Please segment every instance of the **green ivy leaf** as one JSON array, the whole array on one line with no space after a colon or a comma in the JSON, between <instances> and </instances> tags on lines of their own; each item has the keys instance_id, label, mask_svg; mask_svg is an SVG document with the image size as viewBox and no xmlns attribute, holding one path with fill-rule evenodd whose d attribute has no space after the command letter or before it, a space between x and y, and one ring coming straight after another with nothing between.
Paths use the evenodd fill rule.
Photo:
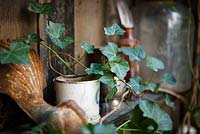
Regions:
<instances>
[{"instance_id":1,"label":"green ivy leaf","mask_svg":"<svg viewBox=\"0 0 200 134\"><path fill-rule=\"evenodd\" d=\"M199 55L196 59L196 65L200 66L200 58Z\"/></svg>"},{"instance_id":2,"label":"green ivy leaf","mask_svg":"<svg viewBox=\"0 0 200 134\"><path fill-rule=\"evenodd\" d=\"M115 43L109 42L108 43L105 47L101 49L101 53L105 56L106 56L109 61L117 61L121 58L120 57L118 54L118 47Z\"/></svg>"},{"instance_id":3,"label":"green ivy leaf","mask_svg":"<svg viewBox=\"0 0 200 134\"><path fill-rule=\"evenodd\" d=\"M93 125L91 124L85 124L82 128L82 134L93 134Z\"/></svg>"},{"instance_id":4,"label":"green ivy leaf","mask_svg":"<svg viewBox=\"0 0 200 134\"><path fill-rule=\"evenodd\" d=\"M153 92L157 92L159 87L159 84L151 83L145 83L146 89L148 89L152 91Z\"/></svg>"},{"instance_id":5,"label":"green ivy leaf","mask_svg":"<svg viewBox=\"0 0 200 134\"><path fill-rule=\"evenodd\" d=\"M46 122L42 122L44 123L41 123L32 128L32 130L34 134L41 133L42 129L48 124Z\"/></svg>"},{"instance_id":6,"label":"green ivy leaf","mask_svg":"<svg viewBox=\"0 0 200 134\"><path fill-rule=\"evenodd\" d=\"M194 112L193 116L195 121L197 125L200 125L200 110L199 112L198 110Z\"/></svg>"},{"instance_id":7,"label":"green ivy leaf","mask_svg":"<svg viewBox=\"0 0 200 134\"><path fill-rule=\"evenodd\" d=\"M146 62L146 66L150 68L154 71L157 72L159 68L160 69L164 69L164 65L162 61L154 57L148 56L147 55Z\"/></svg>"},{"instance_id":8,"label":"green ivy leaf","mask_svg":"<svg viewBox=\"0 0 200 134\"><path fill-rule=\"evenodd\" d=\"M101 67L103 71L110 71L111 68L110 67L109 62L107 62L103 64L102 67Z\"/></svg>"},{"instance_id":9,"label":"green ivy leaf","mask_svg":"<svg viewBox=\"0 0 200 134\"><path fill-rule=\"evenodd\" d=\"M113 26L105 27L104 29L104 33L109 36L118 35L122 35L126 32L122 29L121 29L119 25L115 23L116 24L111 25Z\"/></svg>"},{"instance_id":10,"label":"green ivy leaf","mask_svg":"<svg viewBox=\"0 0 200 134\"><path fill-rule=\"evenodd\" d=\"M41 3L34 1L30 1L28 5L28 10L35 13L44 14L50 15L54 12L54 8L52 4L50 3L45 2L47 3Z\"/></svg>"},{"instance_id":11,"label":"green ivy leaf","mask_svg":"<svg viewBox=\"0 0 200 134\"><path fill-rule=\"evenodd\" d=\"M172 102L170 97L167 93L165 96L165 103L166 105L174 110L175 110L175 107L174 102Z\"/></svg>"},{"instance_id":12,"label":"green ivy leaf","mask_svg":"<svg viewBox=\"0 0 200 134\"><path fill-rule=\"evenodd\" d=\"M116 128L113 124L109 124L105 125L99 124L95 125L87 124L83 126L82 129L82 134L116 134Z\"/></svg>"},{"instance_id":13,"label":"green ivy leaf","mask_svg":"<svg viewBox=\"0 0 200 134\"><path fill-rule=\"evenodd\" d=\"M128 55L130 60L133 61L140 61L145 58L146 54L143 48L141 48L143 47L139 45L134 48L130 47L122 47L121 46L120 51L126 55Z\"/></svg>"},{"instance_id":14,"label":"green ivy leaf","mask_svg":"<svg viewBox=\"0 0 200 134\"><path fill-rule=\"evenodd\" d=\"M50 134L62 134L61 130L52 130L51 129Z\"/></svg>"},{"instance_id":15,"label":"green ivy leaf","mask_svg":"<svg viewBox=\"0 0 200 134\"><path fill-rule=\"evenodd\" d=\"M42 41L42 40L39 35L38 35L34 33L30 33L27 38L27 39L24 40L27 41L29 43L34 42L32 43L36 43Z\"/></svg>"},{"instance_id":16,"label":"green ivy leaf","mask_svg":"<svg viewBox=\"0 0 200 134\"><path fill-rule=\"evenodd\" d=\"M110 73L103 73L105 74L101 77L100 77L99 81L103 83L112 88L114 88L116 85L116 81L114 79L114 75Z\"/></svg>"},{"instance_id":17,"label":"green ivy leaf","mask_svg":"<svg viewBox=\"0 0 200 134\"><path fill-rule=\"evenodd\" d=\"M124 78L129 70L130 69L129 64L127 61L123 60L122 61L116 62L111 62L109 63L111 67L111 72L115 73L118 78L123 79L124 79Z\"/></svg>"},{"instance_id":18,"label":"green ivy leaf","mask_svg":"<svg viewBox=\"0 0 200 134\"><path fill-rule=\"evenodd\" d=\"M105 98L106 100L110 100L114 97L117 92L117 88L114 87L113 89L112 87L111 91L110 89Z\"/></svg>"},{"instance_id":19,"label":"green ivy leaf","mask_svg":"<svg viewBox=\"0 0 200 134\"><path fill-rule=\"evenodd\" d=\"M83 43L82 43L81 47L89 54L95 53L94 52L94 45L90 44L86 42L85 42Z\"/></svg>"},{"instance_id":20,"label":"green ivy leaf","mask_svg":"<svg viewBox=\"0 0 200 134\"><path fill-rule=\"evenodd\" d=\"M90 66L90 68L85 69L85 72L88 74L98 74L103 75L104 73L101 67L102 67L102 64L95 63L91 63Z\"/></svg>"},{"instance_id":21,"label":"green ivy leaf","mask_svg":"<svg viewBox=\"0 0 200 134\"><path fill-rule=\"evenodd\" d=\"M164 131L168 131L172 130L172 121L169 115L164 111L156 104L148 101L141 101L139 104L140 109L143 111L143 116L146 117L153 119L157 124L158 126L158 130Z\"/></svg>"},{"instance_id":22,"label":"green ivy leaf","mask_svg":"<svg viewBox=\"0 0 200 134\"><path fill-rule=\"evenodd\" d=\"M131 118L130 127L130 128L134 128L139 129L144 131L146 130L150 130L152 131L148 133L152 133L157 130L158 127L155 121L153 121L153 120L143 116L143 113L139 107L139 105L138 105L134 108L133 113ZM152 126L152 128L149 127Z\"/></svg>"},{"instance_id":23,"label":"green ivy leaf","mask_svg":"<svg viewBox=\"0 0 200 134\"><path fill-rule=\"evenodd\" d=\"M161 81L165 82L166 83L171 85L175 85L176 84L176 80L172 73L165 73L163 77L162 76Z\"/></svg>"},{"instance_id":24,"label":"green ivy leaf","mask_svg":"<svg viewBox=\"0 0 200 134\"><path fill-rule=\"evenodd\" d=\"M68 36L64 36L65 28L63 24L58 23L54 23L50 21L49 24L50 25L47 25L46 31L49 37L54 44L58 47L62 49L69 45L70 44L74 42L73 38Z\"/></svg>"},{"instance_id":25,"label":"green ivy leaf","mask_svg":"<svg viewBox=\"0 0 200 134\"><path fill-rule=\"evenodd\" d=\"M30 61L28 53L31 47L29 46L31 45L29 45L23 41L13 41L10 46L9 50L0 50L0 63L3 64L11 63L15 64L19 64L30 65Z\"/></svg>"},{"instance_id":26,"label":"green ivy leaf","mask_svg":"<svg viewBox=\"0 0 200 134\"><path fill-rule=\"evenodd\" d=\"M130 78L130 81L128 83L132 88L132 89L135 93L139 95L140 93L144 91L146 87L144 86L146 85L141 84L142 80L143 79L139 76L134 77Z\"/></svg>"}]
</instances>

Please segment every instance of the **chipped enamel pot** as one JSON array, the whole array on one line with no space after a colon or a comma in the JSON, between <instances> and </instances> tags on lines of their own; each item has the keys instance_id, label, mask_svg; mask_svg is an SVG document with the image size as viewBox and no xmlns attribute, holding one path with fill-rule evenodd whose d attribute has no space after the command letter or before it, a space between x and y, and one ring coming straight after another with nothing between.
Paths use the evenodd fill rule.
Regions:
<instances>
[{"instance_id":1,"label":"chipped enamel pot","mask_svg":"<svg viewBox=\"0 0 200 134\"><path fill-rule=\"evenodd\" d=\"M88 122L94 124L98 123L100 118L99 111L99 100L100 86L100 82L97 80L92 80L87 76L82 76L76 77L72 75L69 75L65 76L61 76L56 78L55 81L56 99L58 104L68 100L74 100L85 112L87 116Z\"/></svg>"}]
</instances>

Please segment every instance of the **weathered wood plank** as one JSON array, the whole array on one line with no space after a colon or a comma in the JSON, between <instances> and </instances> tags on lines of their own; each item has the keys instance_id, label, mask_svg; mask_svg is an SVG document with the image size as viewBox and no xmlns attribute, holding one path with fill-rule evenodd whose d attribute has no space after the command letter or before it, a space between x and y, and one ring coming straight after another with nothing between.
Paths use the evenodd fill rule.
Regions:
<instances>
[{"instance_id":1,"label":"weathered wood plank","mask_svg":"<svg viewBox=\"0 0 200 134\"><path fill-rule=\"evenodd\" d=\"M66 34L69 36L74 37L74 0L49 0L47 1L50 2L54 5L55 9L55 10L54 14L48 17L46 16L41 16L39 25L40 29L40 36L44 39L47 44L51 44L50 40L47 38L45 30L47 24L49 20L54 21L52 22L63 23L65 26L66 30ZM47 77L47 90L45 90L46 98L47 101L50 102L55 102L55 93L53 90L53 78L54 78L59 75L55 73L49 68L47 57L48 59L48 51L46 48L40 47L40 56L44 65L46 77ZM66 69L62 63L57 59L56 58L52 58L51 62L53 67L60 72L64 74L68 74L70 73L68 69ZM67 53L73 56L74 54L74 45L72 44L68 46L63 50L59 49L57 49L52 46L54 48L58 51ZM72 61L66 57L63 56L64 59L68 61L68 60ZM48 0L41 0L40 1L40 2L44 2ZM51 56L55 56L53 55L51 54Z\"/></svg>"},{"instance_id":2,"label":"weathered wood plank","mask_svg":"<svg viewBox=\"0 0 200 134\"><path fill-rule=\"evenodd\" d=\"M85 41L90 43L95 44L95 47L101 47L104 43L104 31L103 33L104 22L105 0L75 0L74 24L75 30L75 44L74 48L75 56L76 58L80 58L84 53L84 51L80 48L81 43ZM80 74L81 73L83 73L83 68L79 66L76 66L75 69L76 72ZM87 63L86 58L81 62L86 63Z\"/></svg>"},{"instance_id":3,"label":"weathered wood plank","mask_svg":"<svg viewBox=\"0 0 200 134\"><path fill-rule=\"evenodd\" d=\"M1 0L0 3L0 39L15 39L26 36L27 34L33 32L31 33L36 32L36 16L32 13L30 13L27 9L27 0ZM33 47L36 49L37 46Z\"/></svg>"}]
</instances>

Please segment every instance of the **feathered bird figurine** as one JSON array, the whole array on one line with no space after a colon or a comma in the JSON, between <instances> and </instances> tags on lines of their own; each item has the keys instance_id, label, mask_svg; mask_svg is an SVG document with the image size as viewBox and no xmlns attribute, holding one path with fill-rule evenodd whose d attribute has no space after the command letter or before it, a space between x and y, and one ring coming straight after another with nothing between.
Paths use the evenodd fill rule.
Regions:
<instances>
[{"instance_id":1,"label":"feathered bird figurine","mask_svg":"<svg viewBox=\"0 0 200 134\"><path fill-rule=\"evenodd\" d=\"M47 124L43 132L48 134L52 130L61 130L62 134L80 134L82 126L86 121L86 116L82 109L73 101L68 101L63 103L58 106L52 106L46 103L43 99L43 90L46 85L45 81L45 77L42 64L37 54L32 50L31 50L29 54L31 65L29 66L20 65L12 64L0 64L0 93L6 94L16 101L19 106L37 123L43 123ZM10 43L1 41L0 44L0 49L5 49L9 47Z\"/></svg>"}]
</instances>

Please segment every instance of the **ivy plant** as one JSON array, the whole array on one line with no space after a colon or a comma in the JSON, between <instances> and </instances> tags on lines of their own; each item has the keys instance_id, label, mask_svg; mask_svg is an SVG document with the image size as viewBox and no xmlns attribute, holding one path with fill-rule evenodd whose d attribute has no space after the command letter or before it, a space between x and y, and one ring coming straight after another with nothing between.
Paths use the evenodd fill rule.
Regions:
<instances>
[{"instance_id":1,"label":"ivy plant","mask_svg":"<svg viewBox=\"0 0 200 134\"><path fill-rule=\"evenodd\" d=\"M119 47L116 43L112 42L108 42L105 47L100 49L101 53L107 58L106 63L102 64L98 63L91 63L89 67L84 70L89 75L94 75L98 76L99 81L105 84L111 88L106 98L106 99L110 99L116 94L117 90L116 78L121 81L125 83L125 87L129 93L133 93L133 94L141 99L136 107L131 110L133 110L133 114L129 121L128 121L117 129L114 125L85 125L83 128L83 134L113 134L118 133L120 134L125 132L129 134L130 133L160 133L172 130L172 121L169 115L163 110L160 107L156 102L143 98L144 92L150 92L157 93L158 91L159 84L145 81L139 76L131 77L129 81L125 81L124 79L127 73L130 69L129 63L119 55L124 54L128 56L130 61L139 62L143 60L146 62L146 67L152 69L152 71L157 72L165 68L163 62L156 57L154 57L147 55L141 45L137 45L135 48L129 47ZM27 66L30 64L28 53L31 49L30 44L33 43L37 43L46 48L60 60L66 67L70 69L69 63L62 58L57 51L52 48L41 39L38 34L31 33L24 38L17 40L13 41L8 49L4 49L0 50L0 63L3 64L11 63L14 64L23 64ZM52 44L56 47L60 49L64 49L69 45L73 43L73 38L69 36L65 35L65 28L63 24L49 21L46 28L46 32ZM33 1L31 1L28 6L28 10L35 13L40 14L48 15L52 14L54 9L50 3L40 3ZM125 31L117 24L112 25L104 28L104 33L108 36L123 35ZM94 53L94 45L85 42L80 46L89 54ZM162 81L171 84L175 84L176 80L169 72L163 76ZM172 107L173 106L170 102L170 97L166 95L166 103ZM74 58L74 60L79 61Z\"/></svg>"},{"instance_id":2,"label":"ivy plant","mask_svg":"<svg viewBox=\"0 0 200 134\"><path fill-rule=\"evenodd\" d=\"M109 86L112 89L108 93L106 99L110 99L114 96L117 91L116 85L117 86L115 77L117 78L126 84L125 88L127 88L127 90L140 98L144 99L139 102L138 106L133 109L133 113L132 117L128 123L123 125L118 129L118 133L125 133L123 132L130 133L158 133L170 131L172 130L172 121L169 115L163 110L159 106L159 105L154 102L149 100L145 100L142 96L146 91L149 92L158 93L159 83L154 83L145 81L144 82L140 76L136 76L132 77L126 83L124 79L127 73L130 69L128 62L119 55L124 54L128 56L130 61L140 62L144 59L146 63L146 67L150 68L152 71L157 72L164 69L164 63L156 57L154 57L147 55L141 45L137 45L135 48L129 47L119 47L116 43L112 42L108 42L106 46L101 49L101 53L107 58L106 63L102 64L96 63L91 63L91 66L84 71L89 74L99 74L99 80L103 83ZM116 23L111 26L103 28L107 36L121 35L125 31L120 28ZM174 77L171 73L167 73L162 77L162 81L171 84L175 84L176 81ZM166 96L166 104L172 107L173 105L170 100L169 96ZM91 44L87 44L87 46L91 46L88 48L93 48ZM137 122L137 118L140 118ZM87 48L86 51L87 53Z\"/></svg>"}]
</instances>

